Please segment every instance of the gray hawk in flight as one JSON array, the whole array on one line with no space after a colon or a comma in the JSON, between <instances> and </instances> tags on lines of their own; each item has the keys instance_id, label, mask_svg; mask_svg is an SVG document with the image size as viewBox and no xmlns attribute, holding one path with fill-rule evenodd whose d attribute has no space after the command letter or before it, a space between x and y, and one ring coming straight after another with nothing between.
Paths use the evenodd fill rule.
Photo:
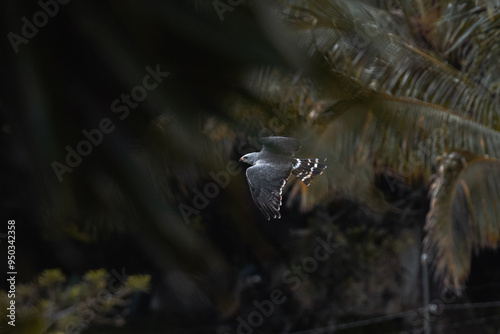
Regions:
<instances>
[{"instance_id":1,"label":"gray hawk in flight","mask_svg":"<svg viewBox=\"0 0 500 334\"><path fill-rule=\"evenodd\" d=\"M295 152L300 149L300 144L298 140L286 137L275 136L271 137L264 137L260 140L263 145L262 151L249 153L240 158L240 162L244 162L253 165L246 170L246 174L253 200L257 206L269 221L271 217L280 219L281 217L279 210L282 203L282 190L287 180L292 173L308 186L314 177L323 173L323 171L327 166L321 163L327 160L311 159L303 159L293 158Z\"/></svg>"}]
</instances>

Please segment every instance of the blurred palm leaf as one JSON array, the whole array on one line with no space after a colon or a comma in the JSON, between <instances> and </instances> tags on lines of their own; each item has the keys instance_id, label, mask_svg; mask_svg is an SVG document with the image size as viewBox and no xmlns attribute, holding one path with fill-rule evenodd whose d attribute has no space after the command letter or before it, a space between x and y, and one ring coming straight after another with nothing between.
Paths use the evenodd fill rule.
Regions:
<instances>
[{"instance_id":1,"label":"blurred palm leaf","mask_svg":"<svg viewBox=\"0 0 500 334\"><path fill-rule=\"evenodd\" d=\"M439 169L435 175L431 188L432 201L426 224L427 235L424 241L425 250L436 256L436 266L438 275L444 276L447 284L459 289L467 277L470 270L471 256L482 248L497 248L500 244L500 160L482 157L465 152L461 154L453 152L440 158Z\"/></svg>"},{"instance_id":2,"label":"blurred palm leaf","mask_svg":"<svg viewBox=\"0 0 500 334\"><path fill-rule=\"evenodd\" d=\"M494 92L466 71L462 71L452 66L438 54L419 46L419 40L410 33L407 25L402 23L400 17L388 11L382 11L367 4L363 1L342 2L321 0L309 2L309 8L293 11L289 19L298 31L299 41L311 55L319 54L327 59L327 63L332 71L340 71L366 87L400 97L410 97L448 108L459 114L490 127L499 127L497 111L500 107L498 98L493 98Z\"/></svg>"}]
</instances>

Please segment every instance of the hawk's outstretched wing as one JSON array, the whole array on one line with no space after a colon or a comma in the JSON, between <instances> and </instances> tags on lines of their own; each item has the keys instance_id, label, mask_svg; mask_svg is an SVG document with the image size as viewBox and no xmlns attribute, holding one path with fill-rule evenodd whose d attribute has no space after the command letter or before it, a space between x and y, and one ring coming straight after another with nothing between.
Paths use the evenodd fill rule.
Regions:
<instances>
[{"instance_id":1,"label":"hawk's outstretched wing","mask_svg":"<svg viewBox=\"0 0 500 334\"><path fill-rule=\"evenodd\" d=\"M282 190L290 173L289 169L285 171L277 169L267 164L259 164L251 167L247 169L246 173L252 196L255 203L269 221L270 217L277 218L281 218L279 210L282 202Z\"/></svg>"},{"instance_id":2,"label":"hawk's outstretched wing","mask_svg":"<svg viewBox=\"0 0 500 334\"><path fill-rule=\"evenodd\" d=\"M287 156L287 157L291 157L299 150L301 145L299 141L293 138L284 137L276 136L271 137L265 137L261 138L261 142L263 146L261 153L269 153Z\"/></svg>"}]
</instances>

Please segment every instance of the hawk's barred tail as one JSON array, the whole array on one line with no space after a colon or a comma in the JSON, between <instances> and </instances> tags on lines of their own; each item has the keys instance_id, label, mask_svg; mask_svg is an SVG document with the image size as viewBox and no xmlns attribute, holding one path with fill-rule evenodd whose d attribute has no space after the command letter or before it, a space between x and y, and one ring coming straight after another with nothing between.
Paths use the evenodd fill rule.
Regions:
<instances>
[{"instance_id":1,"label":"hawk's barred tail","mask_svg":"<svg viewBox=\"0 0 500 334\"><path fill-rule=\"evenodd\" d=\"M300 179L308 186L313 178L318 175L322 175L323 171L327 166L321 162L326 162L326 159L322 160L317 158L313 159L295 159L295 164L294 162L292 173Z\"/></svg>"}]
</instances>

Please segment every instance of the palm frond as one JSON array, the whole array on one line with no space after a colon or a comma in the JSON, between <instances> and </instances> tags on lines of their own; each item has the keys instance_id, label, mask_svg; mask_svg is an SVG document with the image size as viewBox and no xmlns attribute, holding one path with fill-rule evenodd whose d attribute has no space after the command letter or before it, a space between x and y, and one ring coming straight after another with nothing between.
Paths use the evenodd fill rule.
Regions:
<instances>
[{"instance_id":1,"label":"palm frond","mask_svg":"<svg viewBox=\"0 0 500 334\"><path fill-rule=\"evenodd\" d=\"M292 24L296 29L300 42L311 56L318 54L325 58L332 71L344 73L354 79L363 87L401 97L409 97L442 106L484 125L496 128L499 123L500 100L492 98L492 93L487 85L449 65L440 55L421 48L419 43L397 15L385 12L381 15L379 10L362 2L355 2L360 6L355 9L343 2L323 1L311 1L308 8L304 8L290 12ZM350 19L345 24L345 17Z\"/></svg>"},{"instance_id":2,"label":"palm frond","mask_svg":"<svg viewBox=\"0 0 500 334\"><path fill-rule=\"evenodd\" d=\"M492 157L500 157L500 133L460 116L445 108L415 100L370 93L363 99L338 102L318 120L318 124L326 124L317 140L318 145L317 150L319 156L328 157L329 168L324 172L333 188L352 195L356 198L366 200L367 191L372 187L373 175L389 170L403 177L409 182L418 181L425 184L431 174L434 159L443 153L452 150L465 150ZM322 191L309 199L313 202L327 195L328 189L322 186Z\"/></svg>"},{"instance_id":3,"label":"palm frond","mask_svg":"<svg viewBox=\"0 0 500 334\"><path fill-rule=\"evenodd\" d=\"M458 3L450 1L442 1L439 10L432 9L436 16L434 22L429 23L427 39L433 50L453 66L459 70L472 80L486 89L493 95L498 95L500 87L498 79L499 75L496 61L500 51L500 37L498 30L500 23L500 9L496 1L481 1ZM420 13L416 19L422 16Z\"/></svg>"},{"instance_id":4,"label":"palm frond","mask_svg":"<svg viewBox=\"0 0 500 334\"><path fill-rule=\"evenodd\" d=\"M438 172L434 175L434 179L431 189L431 209L428 214L426 225L427 235L424 241L424 248L435 260L437 277L444 277L447 284L458 289L463 285L470 271L471 258L473 253L478 253L481 248L497 248L500 244L500 180L500 161L496 159L480 157L468 152L452 152L441 157Z\"/></svg>"}]
</instances>

